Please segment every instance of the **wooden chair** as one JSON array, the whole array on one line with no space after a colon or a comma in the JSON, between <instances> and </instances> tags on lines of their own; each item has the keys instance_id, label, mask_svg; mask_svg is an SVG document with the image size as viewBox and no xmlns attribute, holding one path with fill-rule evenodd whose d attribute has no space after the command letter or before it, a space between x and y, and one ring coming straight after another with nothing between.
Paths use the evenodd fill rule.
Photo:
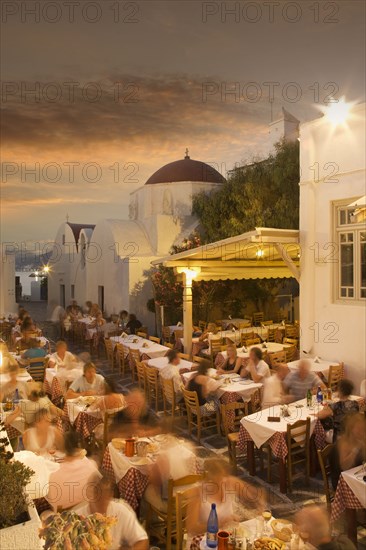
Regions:
<instances>
[{"instance_id":1,"label":"wooden chair","mask_svg":"<svg viewBox=\"0 0 366 550\"><path fill-rule=\"evenodd\" d=\"M294 325L286 324L285 327L285 337L297 339L299 338L299 327L297 324L296 326Z\"/></svg>"},{"instance_id":2,"label":"wooden chair","mask_svg":"<svg viewBox=\"0 0 366 550\"><path fill-rule=\"evenodd\" d=\"M164 341L170 342L171 336L171 332L169 326L166 326L162 327L162 337Z\"/></svg>"},{"instance_id":3,"label":"wooden chair","mask_svg":"<svg viewBox=\"0 0 366 550\"><path fill-rule=\"evenodd\" d=\"M322 449L317 449L317 453L320 467L322 475L324 486L324 491L329 512L331 511L331 504L334 498L334 494L333 490L329 481L331 470L329 462L329 458L331 454L334 450L336 446L335 444L329 444Z\"/></svg>"},{"instance_id":4,"label":"wooden chair","mask_svg":"<svg viewBox=\"0 0 366 550\"><path fill-rule=\"evenodd\" d=\"M181 353L179 351L178 355L180 358L185 360L190 361L190 357L189 354Z\"/></svg>"},{"instance_id":5,"label":"wooden chair","mask_svg":"<svg viewBox=\"0 0 366 550\"><path fill-rule=\"evenodd\" d=\"M149 340L158 344L160 344L160 338L152 336L149 336Z\"/></svg>"},{"instance_id":6,"label":"wooden chair","mask_svg":"<svg viewBox=\"0 0 366 550\"><path fill-rule=\"evenodd\" d=\"M240 423L241 418L248 415L248 402L236 402L221 404L220 408L223 432L227 438L229 459L231 465L234 473L237 471L237 458L244 458L244 454L237 455L237 444L239 435ZM230 411L234 416L234 418L230 418L230 423L234 423L234 431L229 431L229 421L228 414Z\"/></svg>"},{"instance_id":7,"label":"wooden chair","mask_svg":"<svg viewBox=\"0 0 366 550\"><path fill-rule=\"evenodd\" d=\"M251 414L257 412L261 410L261 396L260 389L258 388L251 394L250 399L250 412Z\"/></svg>"},{"instance_id":8,"label":"wooden chair","mask_svg":"<svg viewBox=\"0 0 366 550\"><path fill-rule=\"evenodd\" d=\"M205 358L198 356L193 356L192 358L192 362L199 364L206 360Z\"/></svg>"},{"instance_id":9,"label":"wooden chair","mask_svg":"<svg viewBox=\"0 0 366 550\"><path fill-rule=\"evenodd\" d=\"M127 348L129 351L130 362L131 368L132 380L134 383L137 376L136 371L136 363L141 361L141 357L140 352L139 350Z\"/></svg>"},{"instance_id":10,"label":"wooden chair","mask_svg":"<svg viewBox=\"0 0 366 550\"><path fill-rule=\"evenodd\" d=\"M279 351L281 352L272 353L268 353L268 357L269 359L270 365L272 368L277 365L282 363L286 363L286 352L284 351Z\"/></svg>"},{"instance_id":11,"label":"wooden chair","mask_svg":"<svg viewBox=\"0 0 366 550\"><path fill-rule=\"evenodd\" d=\"M136 335L142 338L143 338L147 339L148 337L148 333L144 331L140 328L139 331L136 332Z\"/></svg>"},{"instance_id":12,"label":"wooden chair","mask_svg":"<svg viewBox=\"0 0 366 550\"><path fill-rule=\"evenodd\" d=\"M160 391L159 380L159 371L154 367L150 367L146 365L145 366L146 388L147 392L147 396L150 402L154 400L154 405L155 411L158 411L158 407Z\"/></svg>"},{"instance_id":13,"label":"wooden chair","mask_svg":"<svg viewBox=\"0 0 366 550\"><path fill-rule=\"evenodd\" d=\"M277 329L272 329L268 328L267 331L267 339L266 337L267 342L275 342L276 340L276 335Z\"/></svg>"},{"instance_id":14,"label":"wooden chair","mask_svg":"<svg viewBox=\"0 0 366 550\"><path fill-rule=\"evenodd\" d=\"M294 465L305 464L305 478L307 482L309 481L310 471L310 417L305 420L300 420L291 425L288 423L287 430L287 445L288 449L287 462L287 471L289 492L292 492L293 472Z\"/></svg>"},{"instance_id":15,"label":"wooden chair","mask_svg":"<svg viewBox=\"0 0 366 550\"><path fill-rule=\"evenodd\" d=\"M45 370L47 366L49 359L50 358L46 358L38 357L39 358L35 358L29 359L28 366L29 366L28 371L34 381L39 382L44 382L45 374Z\"/></svg>"},{"instance_id":16,"label":"wooden chair","mask_svg":"<svg viewBox=\"0 0 366 550\"><path fill-rule=\"evenodd\" d=\"M174 421L175 413L180 413L180 408L177 404L177 397L174 386L174 383L172 379L167 379L160 377L160 381L162 390L163 400L163 405L164 415L168 417L169 413Z\"/></svg>"},{"instance_id":17,"label":"wooden chair","mask_svg":"<svg viewBox=\"0 0 366 550\"><path fill-rule=\"evenodd\" d=\"M172 343L165 341L164 340L163 345L166 347L170 349L173 349L174 347Z\"/></svg>"},{"instance_id":18,"label":"wooden chair","mask_svg":"<svg viewBox=\"0 0 366 550\"><path fill-rule=\"evenodd\" d=\"M190 488L200 481L201 481L203 476L198 474L191 474L175 480L171 479L168 480L168 496L166 509L157 508L157 506L147 500L146 523L146 530L150 535L155 535L165 546L166 550L172 550L172 540L177 532L177 524L176 493L179 488ZM152 520L153 513L155 515L158 521L154 524Z\"/></svg>"},{"instance_id":19,"label":"wooden chair","mask_svg":"<svg viewBox=\"0 0 366 550\"><path fill-rule=\"evenodd\" d=\"M212 364L214 364L215 359L217 354L221 352L221 348L223 345L223 339L221 338L219 339L211 340L210 343L210 352Z\"/></svg>"},{"instance_id":20,"label":"wooden chair","mask_svg":"<svg viewBox=\"0 0 366 550\"><path fill-rule=\"evenodd\" d=\"M189 507L192 503L194 498L196 498L197 492L195 487L191 487L183 491L176 491L176 532L177 530L176 539L176 550L181 550L185 547L184 540L184 536L186 533L186 521Z\"/></svg>"},{"instance_id":21,"label":"wooden chair","mask_svg":"<svg viewBox=\"0 0 366 550\"><path fill-rule=\"evenodd\" d=\"M329 369L328 378L328 387L332 389L332 391L337 391L338 384L341 379L342 379L343 375L343 363L336 365L331 365Z\"/></svg>"},{"instance_id":22,"label":"wooden chair","mask_svg":"<svg viewBox=\"0 0 366 550\"><path fill-rule=\"evenodd\" d=\"M254 313L253 314L253 325L256 326L260 326L262 322L263 324L264 318L264 313L262 312L256 312Z\"/></svg>"},{"instance_id":23,"label":"wooden chair","mask_svg":"<svg viewBox=\"0 0 366 550\"><path fill-rule=\"evenodd\" d=\"M283 344L289 344L298 348L298 339L294 338L290 338L287 337L283 338Z\"/></svg>"},{"instance_id":24,"label":"wooden chair","mask_svg":"<svg viewBox=\"0 0 366 550\"><path fill-rule=\"evenodd\" d=\"M123 344L117 343L116 348L116 363L120 373L123 376L125 376L125 372L126 366L128 363L125 353L125 348Z\"/></svg>"},{"instance_id":25,"label":"wooden chair","mask_svg":"<svg viewBox=\"0 0 366 550\"><path fill-rule=\"evenodd\" d=\"M200 442L202 429L206 428L208 429L216 426L218 435L220 432L220 420L219 411L204 416L202 415L198 399L197 392L186 390L182 385L182 391L186 408L188 424L189 434L192 435L192 427L196 427L197 431L197 439L200 444Z\"/></svg>"},{"instance_id":26,"label":"wooden chair","mask_svg":"<svg viewBox=\"0 0 366 550\"><path fill-rule=\"evenodd\" d=\"M251 339L247 339L246 342L245 346L248 347L258 344L262 343L261 342L260 338L253 338Z\"/></svg>"},{"instance_id":27,"label":"wooden chair","mask_svg":"<svg viewBox=\"0 0 366 550\"><path fill-rule=\"evenodd\" d=\"M292 362L292 361L296 360L298 354L298 350L296 346L295 345L291 345L291 346L285 349L286 363Z\"/></svg>"},{"instance_id":28,"label":"wooden chair","mask_svg":"<svg viewBox=\"0 0 366 550\"><path fill-rule=\"evenodd\" d=\"M183 338L183 329L178 329L174 331L174 342L176 343L179 339Z\"/></svg>"},{"instance_id":29,"label":"wooden chair","mask_svg":"<svg viewBox=\"0 0 366 550\"><path fill-rule=\"evenodd\" d=\"M145 370L146 366L144 362L140 361L136 361L136 366L137 382L139 387L144 393L146 396L147 388L146 372Z\"/></svg>"},{"instance_id":30,"label":"wooden chair","mask_svg":"<svg viewBox=\"0 0 366 550\"><path fill-rule=\"evenodd\" d=\"M241 346L246 346L246 343L248 339L253 339L255 336L254 331L247 333L242 333L240 339L241 337Z\"/></svg>"},{"instance_id":31,"label":"wooden chair","mask_svg":"<svg viewBox=\"0 0 366 550\"><path fill-rule=\"evenodd\" d=\"M108 338L104 338L104 344L106 356L109 363L112 369L112 372L114 369L114 349L112 341Z\"/></svg>"}]
</instances>

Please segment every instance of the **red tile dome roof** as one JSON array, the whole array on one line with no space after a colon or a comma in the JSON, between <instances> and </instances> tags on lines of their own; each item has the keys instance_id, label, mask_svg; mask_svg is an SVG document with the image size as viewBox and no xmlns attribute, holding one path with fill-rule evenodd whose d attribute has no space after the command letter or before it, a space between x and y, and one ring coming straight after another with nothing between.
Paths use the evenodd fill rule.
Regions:
<instances>
[{"instance_id":1,"label":"red tile dome roof","mask_svg":"<svg viewBox=\"0 0 366 550\"><path fill-rule=\"evenodd\" d=\"M187 152L184 159L172 162L165 165L159 169L146 181L146 185L153 184L187 181L215 183L224 183L225 179L218 171L211 166L203 162L190 159Z\"/></svg>"}]
</instances>

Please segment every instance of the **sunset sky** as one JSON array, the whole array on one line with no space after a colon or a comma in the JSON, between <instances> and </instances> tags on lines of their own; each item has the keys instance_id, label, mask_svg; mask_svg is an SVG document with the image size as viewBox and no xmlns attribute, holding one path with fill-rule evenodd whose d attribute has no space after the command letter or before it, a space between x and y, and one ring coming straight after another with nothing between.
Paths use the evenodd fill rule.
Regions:
<instances>
[{"instance_id":1,"label":"sunset sky","mask_svg":"<svg viewBox=\"0 0 366 550\"><path fill-rule=\"evenodd\" d=\"M152 173L164 164L182 158L187 146L192 158L215 164L223 174L237 162L246 161L261 152L271 118L268 82L276 83L272 112L274 116L284 107L303 122L320 115L318 108L330 93L351 101L364 101L364 30L365 3L359 0L331 2L257 2L257 13L252 2L148 1L104 2L80 2L75 8L73 20L63 2L59 2L60 14L46 1L39 4L48 6L35 22L33 15L22 11L25 4L31 7L35 2L3 2L2 25L2 241L48 241L54 238L58 227L68 213L70 221L94 223L103 218L126 218L129 192L143 184ZM241 98L220 93L234 88L235 82L241 93ZM286 91L301 91L298 101L286 97ZM224 12L236 5L241 6L235 17ZM260 90L261 98L255 102L254 90ZM309 6L319 6L318 13Z\"/></svg>"}]
</instances>

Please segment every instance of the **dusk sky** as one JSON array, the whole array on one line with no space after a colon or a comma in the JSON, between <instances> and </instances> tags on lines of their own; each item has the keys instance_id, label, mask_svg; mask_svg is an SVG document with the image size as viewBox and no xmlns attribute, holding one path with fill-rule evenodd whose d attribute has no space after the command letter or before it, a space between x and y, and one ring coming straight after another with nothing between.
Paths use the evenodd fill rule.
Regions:
<instances>
[{"instance_id":1,"label":"dusk sky","mask_svg":"<svg viewBox=\"0 0 366 550\"><path fill-rule=\"evenodd\" d=\"M237 162L245 161L261 153L271 119L270 90L269 82L276 83L272 112L274 117L284 107L303 122L319 116L319 108L330 94L348 101L364 101L365 63L365 3L359 0L331 2L248 2L150 1L113 2L107 1L75 3L73 20L66 2L58 2L58 13L53 2L39 2L44 9L36 23L34 14L26 13L36 2L3 2L2 25L2 241L49 241L54 238L58 227L68 213L70 221L92 223L104 218L127 218L129 193L143 184L152 173L164 164L182 158L187 146L192 158L214 164L224 175ZM236 87L241 95L225 94L225 85L228 92ZM236 15L227 13L237 6Z\"/></svg>"}]
</instances>

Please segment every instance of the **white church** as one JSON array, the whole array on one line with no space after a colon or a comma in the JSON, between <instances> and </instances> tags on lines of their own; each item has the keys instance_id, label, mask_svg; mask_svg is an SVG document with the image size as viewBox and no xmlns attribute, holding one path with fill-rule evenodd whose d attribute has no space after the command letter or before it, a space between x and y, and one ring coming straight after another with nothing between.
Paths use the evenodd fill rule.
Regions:
<instances>
[{"instance_id":1,"label":"white church","mask_svg":"<svg viewBox=\"0 0 366 550\"><path fill-rule=\"evenodd\" d=\"M197 220L192 214L192 199L194 195L203 191L209 193L226 180L215 168L203 162L191 159L187 150L184 158L167 164L155 172L143 186L130 194L129 220L105 219L96 224L62 223L56 235L52 266L48 281L48 299L50 308L56 304L68 305L73 298L81 305L87 300L98 303L107 316L125 309L136 314L143 323L153 330L155 317L147 310L146 303L153 295L151 283L145 272L151 268L152 261L168 254L174 244L180 245L184 238L189 236L197 226ZM299 121L282 108L281 116L269 125L268 137L263 145L267 155L273 150L274 144L281 139L294 140L299 136Z\"/></svg>"}]
</instances>

